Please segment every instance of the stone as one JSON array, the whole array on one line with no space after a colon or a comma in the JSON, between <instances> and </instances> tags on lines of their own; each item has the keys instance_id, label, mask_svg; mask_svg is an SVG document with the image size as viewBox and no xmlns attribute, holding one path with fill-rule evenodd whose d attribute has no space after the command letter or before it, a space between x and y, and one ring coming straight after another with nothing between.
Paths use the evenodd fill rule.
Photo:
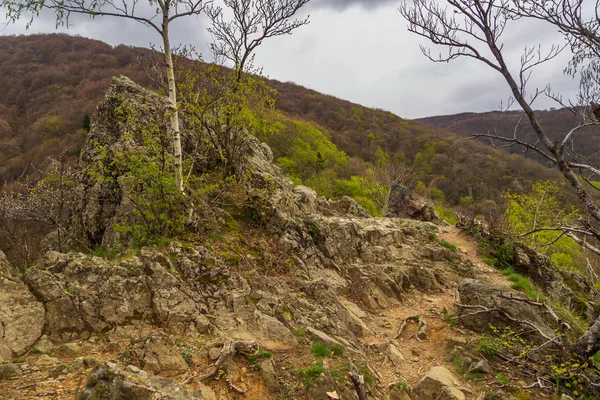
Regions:
<instances>
[{"instance_id":1,"label":"stone","mask_svg":"<svg viewBox=\"0 0 600 400\"><path fill-rule=\"evenodd\" d=\"M184 371L188 369L188 365L182 355L180 349L170 337L164 332L157 331L151 334L149 337L140 339L127 349L121 355L121 359L144 370L152 373Z\"/></svg>"},{"instance_id":2,"label":"stone","mask_svg":"<svg viewBox=\"0 0 600 400\"><path fill-rule=\"evenodd\" d=\"M39 351L39 352L46 353L50 352L55 346L54 345L46 335L43 335L35 345L35 349Z\"/></svg>"},{"instance_id":3,"label":"stone","mask_svg":"<svg viewBox=\"0 0 600 400\"><path fill-rule=\"evenodd\" d=\"M411 400L411 398L409 395L401 385L396 384L391 387L390 391L389 400Z\"/></svg>"},{"instance_id":4,"label":"stone","mask_svg":"<svg viewBox=\"0 0 600 400\"><path fill-rule=\"evenodd\" d=\"M260 372L264 382L267 387L270 391L278 393L281 388L275 372L274 364L272 359L268 359L260 363Z\"/></svg>"},{"instance_id":5,"label":"stone","mask_svg":"<svg viewBox=\"0 0 600 400\"><path fill-rule=\"evenodd\" d=\"M459 383L452 373L444 367L440 366L435 366L421 379L414 389L413 394L413 400L429 400L433 399L442 400L467 400L464 394L459 388Z\"/></svg>"},{"instance_id":6,"label":"stone","mask_svg":"<svg viewBox=\"0 0 600 400\"><path fill-rule=\"evenodd\" d=\"M312 327L308 327L307 326L306 331L315 337L324 344L328 346L335 345L343 346L342 345L342 343L329 335L319 330Z\"/></svg>"},{"instance_id":7,"label":"stone","mask_svg":"<svg viewBox=\"0 0 600 400\"><path fill-rule=\"evenodd\" d=\"M388 199L388 208L385 217L394 218L410 218L425 221L438 221L439 217L434 209L434 205L432 201L421 196L412 190L394 183L394 185L392 185Z\"/></svg>"},{"instance_id":8,"label":"stone","mask_svg":"<svg viewBox=\"0 0 600 400\"><path fill-rule=\"evenodd\" d=\"M491 367L488 361L484 359L474 362L472 362L469 368L469 372L473 372L480 373L489 374L492 372Z\"/></svg>"},{"instance_id":9,"label":"stone","mask_svg":"<svg viewBox=\"0 0 600 400\"><path fill-rule=\"evenodd\" d=\"M6 272L10 267L3 253L0 253L0 363L10 361L14 357L22 355L32 348L41 335L44 327L45 315L44 307L29 290L25 284L19 280L13 278Z\"/></svg>"},{"instance_id":10,"label":"stone","mask_svg":"<svg viewBox=\"0 0 600 400\"><path fill-rule=\"evenodd\" d=\"M56 365L60 363L60 360L54 357L48 356L50 355L42 354L38 359L33 362L33 366L34 365L38 367L47 367Z\"/></svg>"},{"instance_id":11,"label":"stone","mask_svg":"<svg viewBox=\"0 0 600 400\"><path fill-rule=\"evenodd\" d=\"M81 349L80 345L76 343L65 343L60 346L55 348L51 351L52 355L56 356L65 357L74 357L78 355Z\"/></svg>"},{"instance_id":12,"label":"stone","mask_svg":"<svg viewBox=\"0 0 600 400\"><path fill-rule=\"evenodd\" d=\"M23 372L20 367L16 364L12 363L7 363L9 364L0 364L0 381L9 379L16 376L20 375Z\"/></svg>"},{"instance_id":13,"label":"stone","mask_svg":"<svg viewBox=\"0 0 600 400\"><path fill-rule=\"evenodd\" d=\"M157 377L133 366L124 367L118 364L108 362L101 364L91 371L84 387L77 396L75 400L95 400L100 399L123 400L152 400L156 399L175 400L203 400L207 399L200 390L194 390L183 387L178 383L169 379Z\"/></svg>"},{"instance_id":14,"label":"stone","mask_svg":"<svg viewBox=\"0 0 600 400\"><path fill-rule=\"evenodd\" d=\"M404 357L400 352L394 345L390 343L385 352L385 353L390 359L395 366L397 366L401 365L401 363L405 361Z\"/></svg>"}]
</instances>

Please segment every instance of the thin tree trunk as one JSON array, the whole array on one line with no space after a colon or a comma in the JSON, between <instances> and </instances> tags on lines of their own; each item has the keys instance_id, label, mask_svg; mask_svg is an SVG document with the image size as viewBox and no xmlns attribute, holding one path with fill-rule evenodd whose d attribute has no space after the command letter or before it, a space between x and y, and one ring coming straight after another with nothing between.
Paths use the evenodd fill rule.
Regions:
<instances>
[{"instance_id":1,"label":"thin tree trunk","mask_svg":"<svg viewBox=\"0 0 600 400\"><path fill-rule=\"evenodd\" d=\"M182 157L182 149L179 122L179 116L177 104L177 99L176 86L174 74L174 67L169 38L169 30L168 12L163 13L162 35L164 47L166 68L168 83L168 97L171 109L170 121L172 133L174 162L175 166L175 181L178 192L183 193L183 180Z\"/></svg>"}]
</instances>

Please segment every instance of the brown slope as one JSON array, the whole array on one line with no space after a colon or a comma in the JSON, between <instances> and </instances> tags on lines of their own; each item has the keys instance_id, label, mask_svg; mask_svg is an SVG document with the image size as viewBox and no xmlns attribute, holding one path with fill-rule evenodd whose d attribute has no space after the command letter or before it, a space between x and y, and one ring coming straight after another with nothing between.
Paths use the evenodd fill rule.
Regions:
<instances>
[{"instance_id":1,"label":"brown slope","mask_svg":"<svg viewBox=\"0 0 600 400\"><path fill-rule=\"evenodd\" d=\"M9 182L21 178L37 168L43 169L46 156L56 157L63 151L74 159L77 155L86 135L81 129L84 115L92 112L108 86L113 75L124 74L143 85L150 85L149 80L135 61L135 54L145 50L124 46L112 47L96 40L57 34L47 35L11 36L0 37L0 161L0 182ZM380 147L392 154L398 154L418 169L421 180L427 184L433 183L442 190L449 201L456 205L463 196L473 196L476 201L494 200L506 189L518 190L527 187L535 180L555 176L554 172L522 157L492 150L479 143L462 139L446 131L403 119L389 112L367 108L289 83L268 81L278 92L277 108L291 117L312 122L328 131L334 143L351 156L371 161Z\"/></svg>"}]
</instances>

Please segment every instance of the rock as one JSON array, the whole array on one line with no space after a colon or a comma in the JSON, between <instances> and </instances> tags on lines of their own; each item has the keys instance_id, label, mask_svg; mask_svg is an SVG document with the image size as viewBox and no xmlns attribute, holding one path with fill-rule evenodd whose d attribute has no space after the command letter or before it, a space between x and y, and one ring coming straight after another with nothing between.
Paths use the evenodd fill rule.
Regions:
<instances>
[{"instance_id":1,"label":"rock","mask_svg":"<svg viewBox=\"0 0 600 400\"><path fill-rule=\"evenodd\" d=\"M42 354L38 359L33 362L33 366L34 365L38 367L46 367L53 366L59 364L60 364L60 360L58 359L45 354Z\"/></svg>"},{"instance_id":2,"label":"rock","mask_svg":"<svg viewBox=\"0 0 600 400\"><path fill-rule=\"evenodd\" d=\"M386 350L385 354L387 355L395 366L397 366L401 365L401 363L405 361L404 357L400 352L394 345L390 343Z\"/></svg>"},{"instance_id":3,"label":"rock","mask_svg":"<svg viewBox=\"0 0 600 400\"><path fill-rule=\"evenodd\" d=\"M9 379L15 376L21 375L23 371L21 369L17 364L9 363L7 364L0 364L0 381Z\"/></svg>"},{"instance_id":4,"label":"rock","mask_svg":"<svg viewBox=\"0 0 600 400\"><path fill-rule=\"evenodd\" d=\"M12 280L18 280L18 276L17 272L14 267L10 264L5 254L5 253L0 250L0 279L5 278Z\"/></svg>"},{"instance_id":5,"label":"rock","mask_svg":"<svg viewBox=\"0 0 600 400\"><path fill-rule=\"evenodd\" d=\"M260 363L260 369L261 375L265 384L269 390L278 393L280 390L280 385L275 372L273 360L272 359L268 359Z\"/></svg>"},{"instance_id":6,"label":"rock","mask_svg":"<svg viewBox=\"0 0 600 400\"><path fill-rule=\"evenodd\" d=\"M98 400L102 399L121 400L152 400L156 399L175 400L202 400L206 399L200 390L188 389L169 379L157 377L133 366L124 367L118 364L106 362L92 370L83 389L78 395L76 400Z\"/></svg>"},{"instance_id":7,"label":"rock","mask_svg":"<svg viewBox=\"0 0 600 400\"><path fill-rule=\"evenodd\" d=\"M466 400L464 393L458 389L459 385L458 381L449 370L441 366L434 366L421 380L414 389L413 394L413 400L429 400L433 399L440 400Z\"/></svg>"},{"instance_id":8,"label":"rock","mask_svg":"<svg viewBox=\"0 0 600 400\"><path fill-rule=\"evenodd\" d=\"M44 325L45 315L44 307L30 292L26 285L19 280L11 278L12 274L5 272L10 270L10 266L4 254L0 251L0 363L9 361L14 357L20 356L29 350L41 336Z\"/></svg>"},{"instance_id":9,"label":"rock","mask_svg":"<svg viewBox=\"0 0 600 400\"><path fill-rule=\"evenodd\" d=\"M80 352L81 348L80 344L74 343L66 343L62 345L53 349L51 353L55 356L66 357L75 357Z\"/></svg>"},{"instance_id":10,"label":"rock","mask_svg":"<svg viewBox=\"0 0 600 400\"><path fill-rule=\"evenodd\" d=\"M409 395L404 388L404 385L398 384L396 384L391 387L390 391L389 400L411 400L410 396Z\"/></svg>"},{"instance_id":11,"label":"rock","mask_svg":"<svg viewBox=\"0 0 600 400\"><path fill-rule=\"evenodd\" d=\"M46 353L50 352L55 346L54 345L46 335L43 335L35 345L35 349L39 351L39 352Z\"/></svg>"},{"instance_id":12,"label":"rock","mask_svg":"<svg viewBox=\"0 0 600 400\"><path fill-rule=\"evenodd\" d=\"M211 347L209 351L209 356L212 361L214 361L218 359L221 351L221 348L219 347Z\"/></svg>"},{"instance_id":13,"label":"rock","mask_svg":"<svg viewBox=\"0 0 600 400\"><path fill-rule=\"evenodd\" d=\"M433 202L421 196L414 191L396 184L393 184L388 199L388 210L385 217L394 218L410 218L425 221L438 221L439 217L435 211Z\"/></svg>"},{"instance_id":14,"label":"rock","mask_svg":"<svg viewBox=\"0 0 600 400\"><path fill-rule=\"evenodd\" d=\"M188 369L188 366L181 354L180 349L170 337L163 332L155 332L148 337L140 339L121 354L121 359L144 370L152 373L184 371Z\"/></svg>"},{"instance_id":15,"label":"rock","mask_svg":"<svg viewBox=\"0 0 600 400\"><path fill-rule=\"evenodd\" d=\"M488 361L484 359L480 360L472 363L471 364L469 368L469 372L473 372L480 373L489 374L492 372L491 367Z\"/></svg>"},{"instance_id":16,"label":"rock","mask_svg":"<svg viewBox=\"0 0 600 400\"><path fill-rule=\"evenodd\" d=\"M575 400L572 397L565 394L562 394L560 400Z\"/></svg>"},{"instance_id":17,"label":"rock","mask_svg":"<svg viewBox=\"0 0 600 400\"><path fill-rule=\"evenodd\" d=\"M484 332L488 331L490 324L497 328L502 329L507 326L517 332L528 331L528 338L543 340L542 336L530 327L531 322L547 336L550 337L554 335L554 331L552 327L552 322L538 307L522 301L516 301L505 298L507 296L524 297L521 293L502 287L495 287L481 281L469 279L465 279L459 284L460 303L467 305L480 305L489 308L500 308L514 319L528 322L523 324L509 319L501 313L494 312L486 313L478 313L472 316L463 316L460 321L466 326L477 331ZM471 310L460 308L462 312L468 314Z\"/></svg>"},{"instance_id":18,"label":"rock","mask_svg":"<svg viewBox=\"0 0 600 400\"><path fill-rule=\"evenodd\" d=\"M7 400L23 400L24 398L21 392L17 391L12 391L12 392L8 394L8 396Z\"/></svg>"},{"instance_id":19,"label":"rock","mask_svg":"<svg viewBox=\"0 0 600 400\"><path fill-rule=\"evenodd\" d=\"M312 327L307 327L306 331L315 337L324 344L328 346L335 345L343 346L342 345L342 343L323 332Z\"/></svg>"}]
</instances>

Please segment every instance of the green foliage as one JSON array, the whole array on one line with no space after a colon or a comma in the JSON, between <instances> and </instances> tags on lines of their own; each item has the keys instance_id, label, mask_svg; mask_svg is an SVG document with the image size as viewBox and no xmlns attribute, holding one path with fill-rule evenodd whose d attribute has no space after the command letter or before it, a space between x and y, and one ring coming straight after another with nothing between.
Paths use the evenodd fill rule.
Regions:
<instances>
[{"instance_id":1,"label":"green foliage","mask_svg":"<svg viewBox=\"0 0 600 400\"><path fill-rule=\"evenodd\" d=\"M85 113L82 122L82 128L85 132L89 132L91 127L91 122L90 117L88 113Z\"/></svg>"},{"instance_id":2,"label":"green foliage","mask_svg":"<svg viewBox=\"0 0 600 400\"><path fill-rule=\"evenodd\" d=\"M503 270L503 273L513 284L510 286L514 289L522 292L526 294L531 300L539 301L541 296L539 288L532 282L530 278L522 275L515 272L510 268Z\"/></svg>"},{"instance_id":3,"label":"green foliage","mask_svg":"<svg viewBox=\"0 0 600 400\"><path fill-rule=\"evenodd\" d=\"M450 250L454 253L457 253L457 249L456 245L450 243L445 240L442 240L439 242L441 246L446 248Z\"/></svg>"},{"instance_id":4,"label":"green foliage","mask_svg":"<svg viewBox=\"0 0 600 400\"><path fill-rule=\"evenodd\" d=\"M529 193L521 194L509 193L504 196L508 203L507 218L509 229L514 236L520 236L541 228L558 228L573 224L578 216L578 210L564 201L565 193L563 183L551 180L539 181L533 184ZM563 235L561 231L538 231L521 238L526 244L535 250L550 256L556 265L569 270L577 270L580 253L580 246L572 239Z\"/></svg>"},{"instance_id":5,"label":"green foliage","mask_svg":"<svg viewBox=\"0 0 600 400\"><path fill-rule=\"evenodd\" d=\"M305 380L305 385L307 389L311 387L312 383L312 380L320 376L324 371L323 361L317 361L310 366L306 368L298 370L297 374Z\"/></svg>"},{"instance_id":6,"label":"green foliage","mask_svg":"<svg viewBox=\"0 0 600 400\"><path fill-rule=\"evenodd\" d=\"M342 345L336 344L332 344L334 345L331 345L330 349L333 354L337 356L342 356L344 353L344 348Z\"/></svg>"},{"instance_id":7,"label":"green foliage","mask_svg":"<svg viewBox=\"0 0 600 400\"><path fill-rule=\"evenodd\" d=\"M139 120L137 111L124 102L115 110L119 117L133 128L122 138L129 144L113 150L113 163L106 166L107 149L99 146L100 151L95 168L101 172L87 171L90 178L98 180L112 180L112 184L117 184L116 180L113 176L118 175L118 185L122 188L132 209L132 217L125 222L114 227L116 231L121 233L134 245L138 246L161 243L184 232L189 199L176 188L174 160L172 153L172 138L165 128L157 123ZM112 172L119 171L117 175Z\"/></svg>"},{"instance_id":8,"label":"green foliage","mask_svg":"<svg viewBox=\"0 0 600 400\"><path fill-rule=\"evenodd\" d=\"M293 332L296 337L300 338L304 338L306 335L306 331L303 329L293 329Z\"/></svg>"},{"instance_id":9,"label":"green foliage","mask_svg":"<svg viewBox=\"0 0 600 400\"><path fill-rule=\"evenodd\" d=\"M319 357L325 357L329 355L330 351L327 346L324 345L320 343L315 343L311 348L311 352L314 356Z\"/></svg>"},{"instance_id":10,"label":"green foliage","mask_svg":"<svg viewBox=\"0 0 600 400\"><path fill-rule=\"evenodd\" d=\"M506 385L510 384L510 378L504 375L500 374L499 374L495 376L495 379L500 383L504 385Z\"/></svg>"},{"instance_id":11,"label":"green foliage","mask_svg":"<svg viewBox=\"0 0 600 400\"><path fill-rule=\"evenodd\" d=\"M435 210L439 217L443 220L447 222L452 225L455 225L457 222L457 218L454 209L445 206L441 204L436 204L435 206Z\"/></svg>"},{"instance_id":12,"label":"green foliage","mask_svg":"<svg viewBox=\"0 0 600 400\"><path fill-rule=\"evenodd\" d=\"M263 349L260 349L257 353L249 355L248 358L249 362L254 363L261 359L271 358L272 357L272 353Z\"/></svg>"}]
</instances>

